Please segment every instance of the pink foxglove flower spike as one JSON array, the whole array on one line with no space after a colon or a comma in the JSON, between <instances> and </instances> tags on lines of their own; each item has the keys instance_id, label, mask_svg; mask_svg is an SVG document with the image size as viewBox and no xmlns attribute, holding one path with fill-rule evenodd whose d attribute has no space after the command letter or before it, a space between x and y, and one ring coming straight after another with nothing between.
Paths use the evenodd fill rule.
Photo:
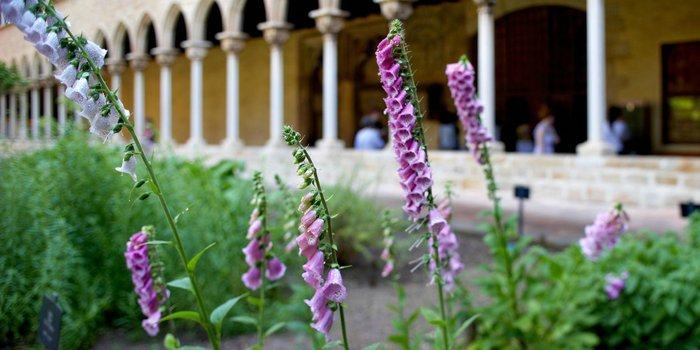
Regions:
<instances>
[{"instance_id":1,"label":"pink foxglove flower spike","mask_svg":"<svg viewBox=\"0 0 700 350\"><path fill-rule=\"evenodd\" d=\"M127 268L131 271L134 285L134 290L139 297L138 302L142 311L146 318L142 323L143 328L151 337L158 334L161 315L161 308L169 296L169 292L162 283L162 279L154 278L152 266L152 261L150 260L148 243L149 239L149 235L152 235L152 228L145 227L142 231L134 234L127 243L125 255Z\"/></svg>"},{"instance_id":2,"label":"pink foxglove flower spike","mask_svg":"<svg viewBox=\"0 0 700 350\"><path fill-rule=\"evenodd\" d=\"M587 256L591 261L595 261L605 250L610 249L616 245L620 237L628 228L629 218L627 214L623 209L621 204L617 204L613 210L598 214L595 221L592 225L586 226L585 231L585 237L579 241L583 254Z\"/></svg>"},{"instance_id":3,"label":"pink foxglove flower spike","mask_svg":"<svg viewBox=\"0 0 700 350\"><path fill-rule=\"evenodd\" d=\"M309 154L301 144L302 135L286 125L283 130L284 141L289 145L297 148L293 151L294 163L298 165L297 172L302 178L301 190L310 186L314 188L303 196L298 207L299 212L303 213L300 219L299 232L296 241L300 254L308 259L303 266L304 271L302 277L315 291L314 296L305 302L312 312L312 328L325 335L327 341L330 340L330 329L332 328L335 310L339 310L344 349L349 350L343 304L347 295L347 291L343 283L336 252L339 248L335 245L331 219L326 200L318 176L317 171ZM326 279L322 277L327 270ZM322 241L327 238L327 242Z\"/></svg>"}]
</instances>

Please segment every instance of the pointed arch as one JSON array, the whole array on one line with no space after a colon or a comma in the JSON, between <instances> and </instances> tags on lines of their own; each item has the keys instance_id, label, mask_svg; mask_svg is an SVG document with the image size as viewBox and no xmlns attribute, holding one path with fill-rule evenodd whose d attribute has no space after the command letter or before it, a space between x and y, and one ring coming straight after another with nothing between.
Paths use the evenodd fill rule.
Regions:
<instances>
[{"instance_id":1,"label":"pointed arch","mask_svg":"<svg viewBox=\"0 0 700 350\"><path fill-rule=\"evenodd\" d=\"M205 40L207 33L207 21L210 12L215 5L221 14L221 5L215 0L201 0L196 7L192 25L191 24L192 32L190 38L192 40ZM224 23L223 15L220 19L221 23Z\"/></svg>"},{"instance_id":2,"label":"pointed arch","mask_svg":"<svg viewBox=\"0 0 700 350\"><path fill-rule=\"evenodd\" d=\"M112 42L107 44L113 50L114 56L112 57L123 59L127 53L131 52L130 48L133 47L127 28L123 23L119 23L112 36Z\"/></svg>"},{"instance_id":3,"label":"pointed arch","mask_svg":"<svg viewBox=\"0 0 700 350\"><path fill-rule=\"evenodd\" d=\"M158 33L159 32L155 31L154 23L150 15L146 13L142 17L139 23L134 36L134 41L133 52L143 54L149 54L150 47L157 47L159 42Z\"/></svg>"},{"instance_id":4,"label":"pointed arch","mask_svg":"<svg viewBox=\"0 0 700 350\"><path fill-rule=\"evenodd\" d=\"M231 5L228 11L224 22L226 31L231 32L243 32L243 23L244 17L243 15L246 3L246 0L233 0Z\"/></svg>"},{"instance_id":5,"label":"pointed arch","mask_svg":"<svg viewBox=\"0 0 700 350\"><path fill-rule=\"evenodd\" d=\"M36 52L33 53L32 58L30 69L30 77L34 79L38 79L44 74L43 69L41 56Z\"/></svg>"},{"instance_id":6,"label":"pointed arch","mask_svg":"<svg viewBox=\"0 0 700 350\"><path fill-rule=\"evenodd\" d=\"M19 72L20 74L23 78L29 78L32 76L31 73L31 68L29 58L25 55L23 55L20 62Z\"/></svg>"},{"instance_id":7,"label":"pointed arch","mask_svg":"<svg viewBox=\"0 0 700 350\"><path fill-rule=\"evenodd\" d=\"M173 4L167 12L161 33L161 38L159 42L160 46L168 48L176 48L179 46L177 33L179 27L184 27L185 35L184 41L185 40L189 39L189 30L188 25L184 18L184 14L181 8L178 4Z\"/></svg>"}]
</instances>

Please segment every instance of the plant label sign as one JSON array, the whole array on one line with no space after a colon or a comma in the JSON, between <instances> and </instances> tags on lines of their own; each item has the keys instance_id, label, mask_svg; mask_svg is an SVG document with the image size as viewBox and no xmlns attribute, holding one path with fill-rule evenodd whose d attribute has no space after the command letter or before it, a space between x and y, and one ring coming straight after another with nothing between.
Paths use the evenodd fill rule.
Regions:
<instances>
[{"instance_id":1,"label":"plant label sign","mask_svg":"<svg viewBox=\"0 0 700 350\"><path fill-rule=\"evenodd\" d=\"M59 343L61 320L61 315L62 313L57 301L57 296L55 293L51 296L44 296L40 313L39 330L39 340L47 350L59 350Z\"/></svg>"}]
</instances>

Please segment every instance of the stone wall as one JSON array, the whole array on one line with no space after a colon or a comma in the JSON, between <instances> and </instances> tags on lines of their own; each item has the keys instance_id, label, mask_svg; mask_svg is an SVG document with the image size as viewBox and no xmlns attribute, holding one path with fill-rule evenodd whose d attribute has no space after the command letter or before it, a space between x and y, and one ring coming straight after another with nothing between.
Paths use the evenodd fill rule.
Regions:
<instances>
[{"instance_id":1,"label":"stone wall","mask_svg":"<svg viewBox=\"0 0 700 350\"><path fill-rule=\"evenodd\" d=\"M567 203L594 206L604 209L619 201L630 208L652 208L675 210L679 202L691 200L700 201L700 159L683 157L583 157L570 155L542 156L502 153L493 155L495 171L503 197L510 197L514 185L530 185L533 200L549 203ZM325 182L330 183L348 183L363 189L368 195L385 196L397 196L401 194L393 154L387 151L371 152L361 152L348 150L329 152L311 149L311 153ZM451 181L457 193L486 197L482 171L468 152L435 151L430 153L430 160L435 178L437 192L442 194L445 182ZM291 164L291 152L288 148L279 150L264 148L248 147L235 154L225 154L212 147L207 154L208 161L213 163L223 158L233 158L245 161L247 170L261 170L270 175L277 172L295 186L299 181Z\"/></svg>"}]
</instances>

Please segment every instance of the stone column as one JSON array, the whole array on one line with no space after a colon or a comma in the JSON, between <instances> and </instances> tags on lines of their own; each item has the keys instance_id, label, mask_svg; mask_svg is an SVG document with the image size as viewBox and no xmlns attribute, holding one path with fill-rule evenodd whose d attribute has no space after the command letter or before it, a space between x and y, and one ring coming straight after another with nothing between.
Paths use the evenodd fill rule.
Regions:
<instances>
[{"instance_id":1,"label":"stone column","mask_svg":"<svg viewBox=\"0 0 700 350\"><path fill-rule=\"evenodd\" d=\"M1 95L0 96L0 138L6 138L8 137L7 130L7 124L6 117L7 117L6 110L7 112L6 99L7 95L3 94Z\"/></svg>"},{"instance_id":2,"label":"stone column","mask_svg":"<svg viewBox=\"0 0 700 350\"><path fill-rule=\"evenodd\" d=\"M27 91L21 91L19 97L19 129L18 127L19 133L19 139L26 140L28 136L27 123L28 125L28 106Z\"/></svg>"},{"instance_id":3,"label":"stone column","mask_svg":"<svg viewBox=\"0 0 700 350\"><path fill-rule=\"evenodd\" d=\"M59 135L62 136L66 133L66 117L65 94L65 87L63 84L59 84L58 96L64 98L64 101L58 104L58 111L57 111Z\"/></svg>"},{"instance_id":4,"label":"stone column","mask_svg":"<svg viewBox=\"0 0 700 350\"><path fill-rule=\"evenodd\" d=\"M111 76L110 89L117 91L117 97L120 98L121 96L121 76L126 66L125 62L121 58L113 59L111 58L107 60L107 67L109 72Z\"/></svg>"},{"instance_id":5,"label":"stone column","mask_svg":"<svg viewBox=\"0 0 700 350\"><path fill-rule=\"evenodd\" d=\"M202 87L203 73L202 61L206 55L211 43L203 40L189 40L182 43L183 48L185 48L187 57L191 62L190 71L191 75L190 82L190 138L187 143L188 147L195 151L197 151L205 145L203 134L203 89Z\"/></svg>"},{"instance_id":6,"label":"stone column","mask_svg":"<svg viewBox=\"0 0 700 350\"><path fill-rule=\"evenodd\" d=\"M477 31L478 35L478 83L478 95L483 105L484 109L481 115L482 123L492 135L494 139L491 143L491 149L495 151L503 151L503 144L498 141L495 117L496 104L495 95L495 49L494 28L493 7L496 1L494 0L474 0L478 8L478 27Z\"/></svg>"},{"instance_id":7,"label":"stone column","mask_svg":"<svg viewBox=\"0 0 700 350\"><path fill-rule=\"evenodd\" d=\"M30 104L31 126L31 137L34 141L39 139L39 117L40 113L39 94L39 86L35 85L30 90Z\"/></svg>"},{"instance_id":8,"label":"stone column","mask_svg":"<svg viewBox=\"0 0 700 350\"><path fill-rule=\"evenodd\" d=\"M144 135L146 121L145 114L145 93L144 72L148 65L149 61L149 56L145 54L130 54L126 56L134 73L134 127L136 135L141 139Z\"/></svg>"},{"instance_id":9,"label":"stone column","mask_svg":"<svg viewBox=\"0 0 700 350\"><path fill-rule=\"evenodd\" d=\"M418 0L374 0L375 3L379 4L382 15L389 21L393 21L395 19L399 19L403 21L409 18L413 12L413 8L412 3Z\"/></svg>"},{"instance_id":10,"label":"stone column","mask_svg":"<svg viewBox=\"0 0 700 350\"><path fill-rule=\"evenodd\" d=\"M226 137L221 146L228 150L234 150L244 145L240 138L239 97L239 68L238 53L242 51L245 46L245 40L248 36L244 33L240 32L223 32L216 35L221 42L221 47L226 53L227 72L226 79Z\"/></svg>"},{"instance_id":11,"label":"stone column","mask_svg":"<svg viewBox=\"0 0 700 350\"><path fill-rule=\"evenodd\" d=\"M179 52L178 50L171 48L156 48L152 50L152 54L156 55L156 61L160 66L160 139L159 141L162 146L169 147L173 145L172 136L172 89L171 66L175 61Z\"/></svg>"},{"instance_id":12,"label":"stone column","mask_svg":"<svg viewBox=\"0 0 700 350\"><path fill-rule=\"evenodd\" d=\"M258 28L263 31L264 37L270 46L271 50L270 73L270 137L266 145L272 147L281 146L285 144L282 138L282 128L284 120L284 86L283 57L282 46L288 39L291 25L285 22L269 21L258 25Z\"/></svg>"},{"instance_id":13,"label":"stone column","mask_svg":"<svg viewBox=\"0 0 700 350\"><path fill-rule=\"evenodd\" d=\"M52 86L52 77L48 76L43 79L43 114L45 123L44 126L44 138L48 140L52 138L52 130L51 130L53 118L53 109Z\"/></svg>"},{"instance_id":14,"label":"stone column","mask_svg":"<svg viewBox=\"0 0 700 350\"><path fill-rule=\"evenodd\" d=\"M12 92L8 95L9 99L9 113L8 134L8 138L13 139L17 138L17 93Z\"/></svg>"},{"instance_id":15,"label":"stone column","mask_svg":"<svg viewBox=\"0 0 700 350\"><path fill-rule=\"evenodd\" d=\"M321 7L323 8L311 12L310 17L314 18L316 22L316 26L323 35L323 134L322 139L318 141L317 147L327 149L338 149L344 147L344 143L338 139L338 71L337 48L337 34L342 28L344 24L344 19L348 14L336 7ZM340 5L338 4L326 4L329 5Z\"/></svg>"},{"instance_id":16,"label":"stone column","mask_svg":"<svg viewBox=\"0 0 700 350\"><path fill-rule=\"evenodd\" d=\"M577 153L581 155L607 155L614 154L613 146L604 141L604 132L607 104L606 100L605 35L605 7L604 0L587 0L587 107L587 119L588 137L586 142L577 146Z\"/></svg>"}]
</instances>

